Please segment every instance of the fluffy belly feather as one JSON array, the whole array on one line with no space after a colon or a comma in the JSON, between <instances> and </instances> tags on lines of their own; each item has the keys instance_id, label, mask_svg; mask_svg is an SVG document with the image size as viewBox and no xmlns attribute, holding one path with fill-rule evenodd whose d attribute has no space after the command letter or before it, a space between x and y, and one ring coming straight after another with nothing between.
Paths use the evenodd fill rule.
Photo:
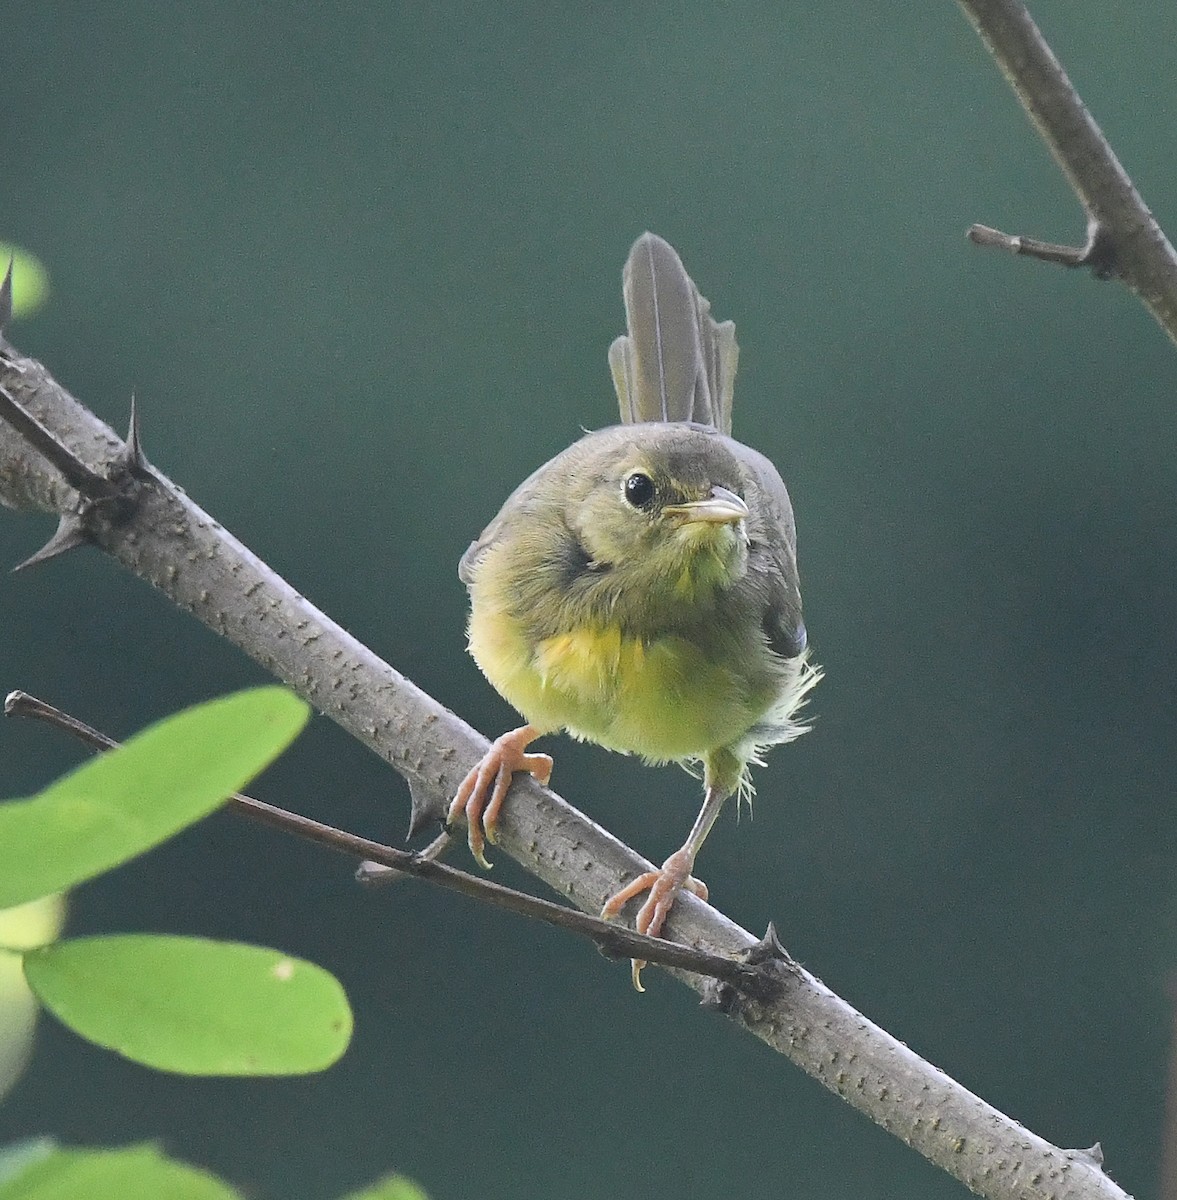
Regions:
<instances>
[{"instance_id":1,"label":"fluffy belly feather","mask_svg":"<svg viewBox=\"0 0 1177 1200\"><path fill-rule=\"evenodd\" d=\"M529 645L515 623L501 614L480 613L476 610L470 622L470 650L491 684L541 732L564 728L573 736L656 761L681 760L739 742L772 704L776 689L767 680L751 681L726 666L722 652L713 657L680 637L668 636L648 642L622 636L620 629L581 628Z\"/></svg>"}]
</instances>

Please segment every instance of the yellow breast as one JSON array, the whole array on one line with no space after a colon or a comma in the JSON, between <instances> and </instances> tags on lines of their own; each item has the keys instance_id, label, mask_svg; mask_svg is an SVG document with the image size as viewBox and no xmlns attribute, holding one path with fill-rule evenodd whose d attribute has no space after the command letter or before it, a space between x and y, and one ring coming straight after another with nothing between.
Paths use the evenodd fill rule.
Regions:
<instances>
[{"instance_id":1,"label":"yellow breast","mask_svg":"<svg viewBox=\"0 0 1177 1200\"><path fill-rule=\"evenodd\" d=\"M492 684L535 727L543 732L563 728L574 736L655 761L669 761L701 756L706 752L738 741L770 705L772 694L751 694L747 681L723 662L721 655L714 658L681 637L668 636L645 642L623 636L620 627L581 627L531 644L512 616L474 604L469 630L470 651Z\"/></svg>"}]
</instances>

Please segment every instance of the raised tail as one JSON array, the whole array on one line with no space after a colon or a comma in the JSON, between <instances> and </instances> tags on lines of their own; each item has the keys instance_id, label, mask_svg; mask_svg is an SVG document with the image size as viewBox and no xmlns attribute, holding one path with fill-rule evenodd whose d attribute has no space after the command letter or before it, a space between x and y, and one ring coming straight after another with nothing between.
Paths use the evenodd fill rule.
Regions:
<instances>
[{"instance_id":1,"label":"raised tail","mask_svg":"<svg viewBox=\"0 0 1177 1200\"><path fill-rule=\"evenodd\" d=\"M623 290L628 332L613 341L608 354L623 423L691 421L711 426L728 435L731 431L731 413L738 352L733 321L718 323L711 317L709 303L700 293L675 250L663 239L647 231L633 244L623 271Z\"/></svg>"}]
</instances>

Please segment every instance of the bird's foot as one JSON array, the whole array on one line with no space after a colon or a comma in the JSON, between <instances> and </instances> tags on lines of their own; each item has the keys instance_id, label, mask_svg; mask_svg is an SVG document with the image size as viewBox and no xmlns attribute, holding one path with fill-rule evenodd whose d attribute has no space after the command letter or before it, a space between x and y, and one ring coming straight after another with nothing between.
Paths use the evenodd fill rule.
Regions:
<instances>
[{"instance_id":1,"label":"bird's foot","mask_svg":"<svg viewBox=\"0 0 1177 1200\"><path fill-rule=\"evenodd\" d=\"M448 810L447 823L452 825L462 818L466 819L468 843L472 856L485 870L491 867L484 852L486 842L496 843L499 817L515 771L527 771L543 786L549 782L553 767L553 759L545 754L527 754L525 749L539 734L530 724L498 736L460 784Z\"/></svg>"},{"instance_id":2,"label":"bird's foot","mask_svg":"<svg viewBox=\"0 0 1177 1200\"><path fill-rule=\"evenodd\" d=\"M607 920L617 917L628 901L645 892L650 893L635 918L636 932L655 937L660 936L667 916L680 892L685 890L703 900L708 899L708 890L705 884L691 876L693 857L685 846L670 856L658 870L647 872L635 879L608 899L602 908L601 917ZM644 991L640 978L641 969L646 965L645 960L632 960L631 973L635 990Z\"/></svg>"}]
</instances>

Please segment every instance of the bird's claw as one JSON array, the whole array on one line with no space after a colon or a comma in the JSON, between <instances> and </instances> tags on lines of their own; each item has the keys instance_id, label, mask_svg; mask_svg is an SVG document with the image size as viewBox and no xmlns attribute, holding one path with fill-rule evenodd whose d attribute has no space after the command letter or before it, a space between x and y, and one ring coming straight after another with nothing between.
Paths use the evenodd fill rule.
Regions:
<instances>
[{"instance_id":1,"label":"bird's claw","mask_svg":"<svg viewBox=\"0 0 1177 1200\"><path fill-rule=\"evenodd\" d=\"M610 920L618 916L629 901L645 892L650 893L635 917L635 929L639 933L654 937L659 937L668 915L680 892L685 890L705 901L708 897L708 890L705 884L690 875L693 859L683 848L671 855L658 870L650 871L639 876L608 899L601 910L602 919ZM635 990L644 991L640 978L641 970L647 963L643 960L631 960L631 976Z\"/></svg>"},{"instance_id":2,"label":"bird's claw","mask_svg":"<svg viewBox=\"0 0 1177 1200\"><path fill-rule=\"evenodd\" d=\"M448 810L447 823L452 825L464 818L467 824L468 845L475 861L484 869L490 870L492 865L485 856L485 844L497 844L499 817L514 774L519 771L527 771L543 786L549 782L553 767L553 759L545 754L527 754L525 749L538 734L530 725L499 735L461 782Z\"/></svg>"}]
</instances>

